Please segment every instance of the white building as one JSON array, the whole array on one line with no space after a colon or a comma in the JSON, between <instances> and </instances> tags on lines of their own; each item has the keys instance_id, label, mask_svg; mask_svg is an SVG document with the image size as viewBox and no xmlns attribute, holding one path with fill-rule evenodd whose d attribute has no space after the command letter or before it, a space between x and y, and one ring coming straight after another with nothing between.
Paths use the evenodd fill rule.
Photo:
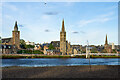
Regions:
<instances>
[{"instance_id":1,"label":"white building","mask_svg":"<svg viewBox=\"0 0 120 80\"><path fill-rule=\"evenodd\" d=\"M28 41L27 40L26 45L35 45L35 43L33 42Z\"/></svg>"},{"instance_id":2,"label":"white building","mask_svg":"<svg viewBox=\"0 0 120 80\"><path fill-rule=\"evenodd\" d=\"M78 54L78 52L75 48L74 50L74 54Z\"/></svg>"},{"instance_id":3,"label":"white building","mask_svg":"<svg viewBox=\"0 0 120 80\"><path fill-rule=\"evenodd\" d=\"M115 49L115 46L113 42L112 45L112 49Z\"/></svg>"},{"instance_id":4,"label":"white building","mask_svg":"<svg viewBox=\"0 0 120 80\"><path fill-rule=\"evenodd\" d=\"M112 49L115 49L115 47L114 43L109 43L110 46L111 44Z\"/></svg>"}]
</instances>

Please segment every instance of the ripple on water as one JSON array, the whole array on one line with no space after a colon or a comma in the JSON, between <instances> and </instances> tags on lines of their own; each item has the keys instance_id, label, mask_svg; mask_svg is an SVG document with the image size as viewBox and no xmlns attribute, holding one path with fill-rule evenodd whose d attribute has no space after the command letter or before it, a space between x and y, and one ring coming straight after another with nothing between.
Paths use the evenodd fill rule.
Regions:
<instances>
[{"instance_id":1,"label":"ripple on water","mask_svg":"<svg viewBox=\"0 0 120 80\"><path fill-rule=\"evenodd\" d=\"M84 57L84 59L80 58L70 58L66 59L56 58L36 58L34 59L3 59L2 62L2 67L17 66L33 67L38 67L53 66L73 66L76 65L74 66L79 65L89 65L89 59L85 59ZM118 62L119 59L113 58L109 59L111 58L93 58L91 59L90 60L90 65L119 65Z\"/></svg>"}]
</instances>

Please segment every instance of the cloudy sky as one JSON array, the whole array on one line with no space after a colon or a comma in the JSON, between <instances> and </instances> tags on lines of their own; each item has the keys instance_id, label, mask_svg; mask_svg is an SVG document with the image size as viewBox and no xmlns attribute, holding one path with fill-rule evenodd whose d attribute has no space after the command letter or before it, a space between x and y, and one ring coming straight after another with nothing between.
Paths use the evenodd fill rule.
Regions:
<instances>
[{"instance_id":1,"label":"cloudy sky","mask_svg":"<svg viewBox=\"0 0 120 80\"><path fill-rule=\"evenodd\" d=\"M54 41L58 41L60 38L60 32L62 25L62 21L64 17L66 35L67 40L71 42L71 44L75 44L86 45L87 39L89 42L89 44L98 45L104 45L106 33L108 36L108 42L117 44L118 42L118 3L116 2L46 2L48 3L40 2L4 2L2 5L2 37L4 38L13 36L12 35L12 29L13 31L15 21L19 22L18 23L19 29L21 33L21 34L20 38L26 40L24 41L29 41L27 40L37 43L41 43Z\"/></svg>"}]
</instances>

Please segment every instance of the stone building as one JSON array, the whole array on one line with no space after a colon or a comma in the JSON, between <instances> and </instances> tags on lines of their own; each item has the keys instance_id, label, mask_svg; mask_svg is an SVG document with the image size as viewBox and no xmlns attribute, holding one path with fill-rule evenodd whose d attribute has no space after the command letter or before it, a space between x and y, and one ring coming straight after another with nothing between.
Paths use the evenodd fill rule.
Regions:
<instances>
[{"instance_id":1,"label":"stone building","mask_svg":"<svg viewBox=\"0 0 120 80\"><path fill-rule=\"evenodd\" d=\"M67 52L67 48L66 37L66 33L64 25L64 19L62 22L62 29L60 33L60 53L61 51L62 55L65 55Z\"/></svg>"},{"instance_id":2,"label":"stone building","mask_svg":"<svg viewBox=\"0 0 120 80\"><path fill-rule=\"evenodd\" d=\"M2 38L2 53L17 53L17 50L20 49L20 31L18 31L18 29L17 20L15 23L14 30L12 32L12 37L10 38Z\"/></svg>"},{"instance_id":3,"label":"stone building","mask_svg":"<svg viewBox=\"0 0 120 80\"><path fill-rule=\"evenodd\" d=\"M50 50L46 50L49 52L57 52L54 54L59 54L59 53L63 55L67 55L74 54L74 48L76 50L76 54L81 53L80 50L81 52L82 46L80 45L71 45L70 42L69 43L66 39L66 33L64 23L64 19L62 22L62 28L60 32L60 41L51 41L50 45L51 43L55 48L55 50L54 51ZM45 50L44 54L46 52Z\"/></svg>"},{"instance_id":4,"label":"stone building","mask_svg":"<svg viewBox=\"0 0 120 80\"><path fill-rule=\"evenodd\" d=\"M82 45L71 45L72 53L75 54L80 54L82 49ZM75 51L76 49L76 53Z\"/></svg>"},{"instance_id":5,"label":"stone building","mask_svg":"<svg viewBox=\"0 0 120 80\"><path fill-rule=\"evenodd\" d=\"M42 49L42 45L40 44L35 44L34 50L41 50Z\"/></svg>"},{"instance_id":6,"label":"stone building","mask_svg":"<svg viewBox=\"0 0 120 80\"><path fill-rule=\"evenodd\" d=\"M60 50L60 41L51 41L51 43L55 48L56 50Z\"/></svg>"},{"instance_id":7,"label":"stone building","mask_svg":"<svg viewBox=\"0 0 120 80\"><path fill-rule=\"evenodd\" d=\"M107 35L106 33L106 37L105 44L104 45L106 49L108 45Z\"/></svg>"},{"instance_id":8,"label":"stone building","mask_svg":"<svg viewBox=\"0 0 120 80\"><path fill-rule=\"evenodd\" d=\"M107 52L107 53L111 53L112 51L112 46L108 44L107 36L106 34L106 38L105 42L104 47Z\"/></svg>"},{"instance_id":9,"label":"stone building","mask_svg":"<svg viewBox=\"0 0 120 80\"><path fill-rule=\"evenodd\" d=\"M67 54L69 54L69 55L73 53L73 51L72 53L73 49L70 43L71 42L67 43Z\"/></svg>"},{"instance_id":10,"label":"stone building","mask_svg":"<svg viewBox=\"0 0 120 80\"><path fill-rule=\"evenodd\" d=\"M44 46L44 54L47 55L47 51L48 47L46 46Z\"/></svg>"},{"instance_id":11,"label":"stone building","mask_svg":"<svg viewBox=\"0 0 120 80\"><path fill-rule=\"evenodd\" d=\"M66 33L64 23L64 19L62 22L62 30L60 32L60 41L51 41L51 44L54 46L58 53L60 52L63 56L64 55L72 54L72 49L70 44L71 43L67 41L66 38Z\"/></svg>"}]
</instances>

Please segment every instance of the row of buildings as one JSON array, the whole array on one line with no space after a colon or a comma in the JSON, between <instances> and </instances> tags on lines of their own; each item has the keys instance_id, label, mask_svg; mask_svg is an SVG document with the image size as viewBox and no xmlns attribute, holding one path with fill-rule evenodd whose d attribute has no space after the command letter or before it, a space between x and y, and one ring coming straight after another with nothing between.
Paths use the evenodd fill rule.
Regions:
<instances>
[{"instance_id":1,"label":"row of buildings","mask_svg":"<svg viewBox=\"0 0 120 80\"><path fill-rule=\"evenodd\" d=\"M26 45L32 45L36 46L32 49L37 50L39 50L43 52L44 54L49 55L65 55L76 54L85 53L86 51L86 46L78 45L71 45L69 41L67 40L66 39L66 33L64 23L64 19L62 22L62 28L60 32L60 41L51 41L51 43L35 44L36 43L28 41L27 40ZM20 46L20 31L18 29L17 20L15 23L14 30L12 32L12 37L10 38L2 38L2 44L1 42L2 48L2 53L8 53L6 54L13 53L17 53L18 50L22 50L22 48ZM102 45L100 46L90 45L91 49L92 52L101 53L105 52L110 53L114 52L112 51L116 52L119 52L119 48L120 49L118 45L114 45L114 44L113 42L110 46L108 43L107 36L106 34L105 44L103 47ZM51 44L53 44L51 45L55 48L53 49L49 49L49 45Z\"/></svg>"}]
</instances>

